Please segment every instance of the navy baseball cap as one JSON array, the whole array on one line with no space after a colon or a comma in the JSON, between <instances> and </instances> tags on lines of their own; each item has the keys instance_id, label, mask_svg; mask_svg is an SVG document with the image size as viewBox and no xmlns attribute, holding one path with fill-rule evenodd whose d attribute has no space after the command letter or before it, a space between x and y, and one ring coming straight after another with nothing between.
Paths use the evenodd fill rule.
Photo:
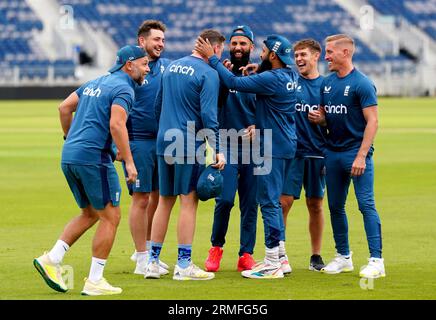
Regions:
<instances>
[{"instance_id":1,"label":"navy baseball cap","mask_svg":"<svg viewBox=\"0 0 436 320\"><path fill-rule=\"evenodd\" d=\"M279 35L271 35L267 37L267 39L263 41L266 46L270 51L275 52L282 62L288 66L290 66L293 64L293 60L291 55L292 53L292 45L289 41L288 39L283 36Z\"/></svg>"},{"instance_id":2,"label":"navy baseball cap","mask_svg":"<svg viewBox=\"0 0 436 320\"><path fill-rule=\"evenodd\" d=\"M229 38L229 41L232 37L237 36L242 36L247 37L253 44L254 42L254 35L250 27L246 25L239 25L234 28L233 29L231 34Z\"/></svg>"},{"instance_id":3,"label":"navy baseball cap","mask_svg":"<svg viewBox=\"0 0 436 320\"><path fill-rule=\"evenodd\" d=\"M110 73L112 73L119 70L125 65L127 61L132 61L146 56L146 53L141 47L132 45L128 45L123 47L117 52L117 57L116 62L109 70Z\"/></svg>"},{"instance_id":4,"label":"navy baseball cap","mask_svg":"<svg viewBox=\"0 0 436 320\"><path fill-rule=\"evenodd\" d=\"M197 184L196 190L198 197L201 201L205 201L209 199L214 198L218 196L222 193L223 185L223 176L219 170L209 165L204 169L199 178Z\"/></svg>"}]
</instances>

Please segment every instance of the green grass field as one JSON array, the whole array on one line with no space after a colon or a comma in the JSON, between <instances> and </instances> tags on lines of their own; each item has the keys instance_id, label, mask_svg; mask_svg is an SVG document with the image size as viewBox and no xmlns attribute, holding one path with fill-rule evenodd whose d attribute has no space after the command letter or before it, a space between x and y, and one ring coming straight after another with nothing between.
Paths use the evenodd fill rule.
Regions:
<instances>
[{"instance_id":1,"label":"green grass field","mask_svg":"<svg viewBox=\"0 0 436 320\"><path fill-rule=\"evenodd\" d=\"M436 231L436 99L380 99L380 129L375 143L376 189L376 204L382 220L383 246L387 277L375 280L373 290L361 290L358 270L366 261L368 254L362 219L351 188L347 206L350 230L350 244L354 254L355 271L349 274L327 275L308 271L310 250L306 208L303 201L297 201L288 220L287 239L287 250L294 272L283 280L244 280L236 270L239 235L239 211L233 210L221 269L214 280L202 282L174 282L169 275L155 282L133 274L134 265L129 259L133 249L127 219L130 199L124 187L121 206L123 217L104 276L112 283L125 289L122 295L103 299L266 299L436 299L436 293ZM93 228L72 247L63 262L74 267L75 288L65 294L57 293L48 288L32 265L33 259L52 247L67 222L79 212L60 169L60 154L63 141L58 118L57 101L0 102L0 299L91 299L80 295L84 278L89 272ZM214 201L200 204L193 250L193 261L203 267L209 246ZM161 257L173 267L177 257L176 234L177 207L173 213ZM325 260L330 260L335 253L329 217L326 213L326 224L322 254ZM255 259L262 259L264 254L264 238L260 213Z\"/></svg>"}]
</instances>

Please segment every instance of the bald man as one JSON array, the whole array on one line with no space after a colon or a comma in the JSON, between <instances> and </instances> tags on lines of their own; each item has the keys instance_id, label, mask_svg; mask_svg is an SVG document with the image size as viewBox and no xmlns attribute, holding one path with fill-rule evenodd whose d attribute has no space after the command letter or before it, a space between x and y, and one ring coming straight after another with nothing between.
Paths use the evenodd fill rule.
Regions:
<instances>
[{"instance_id":1,"label":"bald man","mask_svg":"<svg viewBox=\"0 0 436 320\"><path fill-rule=\"evenodd\" d=\"M324 79L321 89L320 109L309 113L309 121L326 127L327 131L326 166L326 183L328 191L328 200L334 237L337 253L334 259L320 271L329 274L337 274L343 272L350 272L354 270L348 238L348 224L345 207L349 186L352 179L360 212L362 213L370 254L369 263L361 268L360 276L366 278L377 278L385 276L384 262L382 258L382 246L381 223L375 206L373 184L374 186L373 142L376 135L378 124L377 101L376 89L372 81L353 66L352 58L355 51L354 40L348 36L343 34L326 37L325 59L332 74Z\"/></svg>"}]
</instances>

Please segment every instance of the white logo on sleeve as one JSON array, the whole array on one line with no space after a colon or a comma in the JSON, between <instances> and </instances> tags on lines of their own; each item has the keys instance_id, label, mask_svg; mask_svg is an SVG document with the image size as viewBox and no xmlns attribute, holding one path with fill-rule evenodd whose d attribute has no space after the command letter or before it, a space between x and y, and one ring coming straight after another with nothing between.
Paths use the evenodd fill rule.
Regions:
<instances>
[{"instance_id":1,"label":"white logo on sleeve","mask_svg":"<svg viewBox=\"0 0 436 320\"><path fill-rule=\"evenodd\" d=\"M140 188L140 180L138 179L136 179L135 186L136 188Z\"/></svg>"},{"instance_id":2,"label":"white logo on sleeve","mask_svg":"<svg viewBox=\"0 0 436 320\"><path fill-rule=\"evenodd\" d=\"M344 96L348 96L349 94L350 87L348 84L345 88L344 92Z\"/></svg>"},{"instance_id":3,"label":"white logo on sleeve","mask_svg":"<svg viewBox=\"0 0 436 320\"><path fill-rule=\"evenodd\" d=\"M165 69L165 68L162 64L160 67L160 72L163 73L164 73Z\"/></svg>"}]
</instances>

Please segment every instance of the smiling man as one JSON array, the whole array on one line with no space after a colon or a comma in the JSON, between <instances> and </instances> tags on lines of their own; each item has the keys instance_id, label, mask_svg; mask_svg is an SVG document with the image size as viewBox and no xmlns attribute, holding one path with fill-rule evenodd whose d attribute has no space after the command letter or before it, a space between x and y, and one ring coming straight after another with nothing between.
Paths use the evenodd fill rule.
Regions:
<instances>
[{"instance_id":1,"label":"smiling man","mask_svg":"<svg viewBox=\"0 0 436 320\"><path fill-rule=\"evenodd\" d=\"M309 112L309 119L315 123L325 126L328 131L326 150L326 181L330 214L337 254L333 260L321 271L328 274L337 274L343 272L350 272L354 270L348 238L348 222L345 210L345 205L349 186L352 179L359 208L363 216L365 230L370 253L369 263L361 269L360 276L366 278L377 278L385 276L384 260L382 258L382 239L380 218L375 207L374 192L374 185L373 142L376 135L378 124L377 98L376 89L372 81L354 67L352 60L355 49L354 40L349 36L342 34L326 37L326 50L325 59L332 74L324 79L321 88L321 96L320 109Z\"/></svg>"},{"instance_id":2,"label":"smiling man","mask_svg":"<svg viewBox=\"0 0 436 320\"><path fill-rule=\"evenodd\" d=\"M219 269L226 237L231 211L234 205L235 195L238 190L240 213L240 247L237 267L238 271L249 270L256 264L252 256L254 249L256 237L257 209L256 195L253 191L256 187L256 178L253 174L253 162L243 163L242 158L250 152L243 149L242 139L238 139L238 146L232 146L228 145L226 157L230 160L223 170L224 185L223 192L216 200L211 239L212 246L205 264L206 270L215 272ZM220 129L241 131L246 128L248 136L255 125L255 94L241 92L229 89L224 86L222 104L219 109L219 125ZM254 48L254 36L252 30L245 24L234 28L229 40L229 48L232 73L237 76L242 76L241 67L245 67L249 63L250 55ZM251 158L249 153L247 158Z\"/></svg>"},{"instance_id":3,"label":"smiling man","mask_svg":"<svg viewBox=\"0 0 436 320\"><path fill-rule=\"evenodd\" d=\"M86 280L82 295L107 295L120 294L123 289L109 285L103 276L105 265L114 241L121 214L120 206L121 188L116 170L113 164L111 145L113 140L126 165L126 178L128 183L136 183L137 172L128 141L126 122L135 98L134 91L137 86L143 83L145 75L149 72L148 59L144 50L137 46L125 46L118 51L116 64L109 70L109 74L87 82L65 99L59 107L60 119L65 141L62 152L61 166L69 186L82 213L68 223L57 242L51 250L34 260L33 264L49 286L56 291L64 292L68 289L63 281L61 263L68 249L90 228L99 221L92 244L92 260L89 275Z\"/></svg>"},{"instance_id":4,"label":"smiling man","mask_svg":"<svg viewBox=\"0 0 436 320\"><path fill-rule=\"evenodd\" d=\"M321 52L321 45L313 39L304 39L295 43L293 47L294 53L294 60L300 74L296 92L297 98L295 120L298 140L296 156L286 169L284 186L281 198L285 227L288 214L295 199L299 199L302 188L304 185L307 206L309 213L309 230L311 238L312 255L310 259L309 270L319 271L324 267L324 263L320 255L323 229L324 225L323 201L325 186L325 167L323 154L325 145L324 130L321 126L311 123L308 118L309 111L318 109L320 101L320 89L323 79L318 70L318 63ZM280 257L283 272L288 273L292 271L287 258L284 241L280 245Z\"/></svg>"},{"instance_id":5,"label":"smiling man","mask_svg":"<svg viewBox=\"0 0 436 320\"><path fill-rule=\"evenodd\" d=\"M151 225L158 202L159 197L158 170L156 152L157 121L155 115L155 99L160 86L162 74L171 61L160 57L165 47L165 35L166 27L161 21L153 20L146 20L140 26L137 33L137 44L146 51L150 60L150 71L146 77L143 86L137 88L135 93L136 99L127 123L131 150L138 172L138 177L135 184L128 184L129 193L132 197L129 219L130 228L136 251L131 258L136 263L135 274L145 274L145 268L147 264L148 250L150 250ZM168 265L160 260L160 274L168 274Z\"/></svg>"}]
</instances>

